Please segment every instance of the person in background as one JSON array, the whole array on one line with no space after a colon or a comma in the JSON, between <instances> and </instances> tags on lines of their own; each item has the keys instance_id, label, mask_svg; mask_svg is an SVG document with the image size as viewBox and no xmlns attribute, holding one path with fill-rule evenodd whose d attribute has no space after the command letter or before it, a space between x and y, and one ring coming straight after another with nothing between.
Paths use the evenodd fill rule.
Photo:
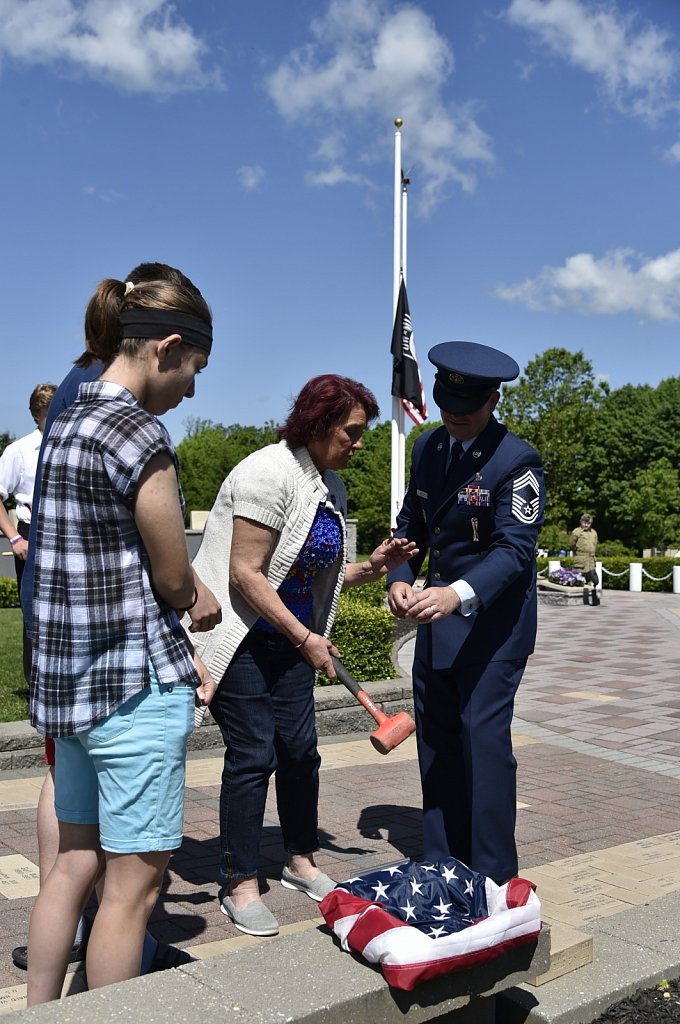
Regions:
<instances>
[{"instance_id":1,"label":"person in background","mask_svg":"<svg viewBox=\"0 0 680 1024\"><path fill-rule=\"evenodd\" d=\"M56 390L56 385L48 383L38 385L31 394L29 400L29 410L36 425L35 430L9 444L0 456L0 528L11 544L14 557L17 585L20 590L27 554L36 474L41 443L50 405ZM23 670L26 681L30 680L30 646L24 621L23 638ZM15 530L4 503L12 496L16 503L17 526Z\"/></svg>"},{"instance_id":2,"label":"person in background","mask_svg":"<svg viewBox=\"0 0 680 1024\"><path fill-rule=\"evenodd\" d=\"M482 344L458 341L436 345L427 355L437 369L433 395L444 424L421 435L414 444L408 489L397 522L396 536L416 542L420 556L388 574L388 603L395 616L412 618L418 625L413 673L418 749L423 798L424 860L435 862L454 857L500 884L518 872L515 836L516 800L516 767L511 737L514 697L536 637L537 615L535 550L545 502L542 462L537 452L494 418L501 382L516 379L520 369L512 357ZM426 552L430 560L425 587L419 594L413 588Z\"/></svg>"},{"instance_id":3,"label":"person in background","mask_svg":"<svg viewBox=\"0 0 680 1024\"><path fill-rule=\"evenodd\" d=\"M28 548L20 593L29 646L31 641L35 542L35 524L39 506L42 463L46 438L55 419L73 404L77 397L80 385L98 379L107 363L111 361L120 346L122 336L119 322L107 315L107 306L102 304L102 296L98 290L88 303L84 321L85 349L58 387L48 410L37 465L33 506L34 517L29 536ZM39 858L39 873L41 885L53 867L59 847L59 830L54 805L54 739L45 737L45 762L48 767L41 789L37 811L37 831ZM193 959L189 954L155 938L147 931L144 944L141 973L150 973L178 966ZM188 277L175 268L160 262L144 262L126 274L125 281L133 284L164 279L200 294ZM79 922L69 960L73 964L84 960L92 921L83 915ZM22 945L12 949L12 959L15 965L26 971L28 962L28 946ZM30 662L26 679L30 679Z\"/></svg>"},{"instance_id":4,"label":"person in background","mask_svg":"<svg viewBox=\"0 0 680 1024\"><path fill-rule=\"evenodd\" d=\"M186 741L193 724L194 699L205 705L216 689L180 624L177 611L190 613L192 631L212 628L222 618L218 601L192 570L187 555L176 458L169 436L156 417L194 394L194 378L207 364L212 344L212 316L200 293L164 280L133 284L108 279L97 288L105 318L122 337L117 354L98 380L80 387L76 402L53 423L45 447L36 531L33 600L33 650L29 718L39 732L56 738L55 804L60 836L58 856L36 899L29 926L28 1005L58 999L79 917L105 860L103 891L87 950L88 987L93 988L139 975L147 919L156 901L170 853L181 844Z\"/></svg>"},{"instance_id":5,"label":"person in background","mask_svg":"<svg viewBox=\"0 0 680 1024\"><path fill-rule=\"evenodd\" d=\"M329 638L342 589L378 579L415 553L415 545L405 540L385 540L364 563L345 562L347 497L344 485L338 474L362 446L362 433L379 412L374 396L360 383L331 373L311 379L301 389L279 434L281 441L253 453L237 465L223 483L207 521L194 568L215 593L224 610L223 621L212 634L194 640L207 667L220 685L210 708L226 744L220 801L220 870L226 884L220 907L240 931L259 936L277 934L279 923L261 899L257 879L259 850L269 779L275 773L277 807L288 861L282 872L281 884L319 901L336 885L314 862L319 847L318 828L319 757L315 724L314 685L317 671L336 677L331 658L339 654Z\"/></svg>"},{"instance_id":6,"label":"person in background","mask_svg":"<svg viewBox=\"0 0 680 1024\"><path fill-rule=\"evenodd\" d=\"M583 594L583 602L588 605L597 606L601 603L597 590L600 582L596 571L596 552L598 541L598 536L592 525L593 520L590 514L582 514L580 521L580 525L572 532L570 541L573 554L573 568L580 571L586 582Z\"/></svg>"}]
</instances>

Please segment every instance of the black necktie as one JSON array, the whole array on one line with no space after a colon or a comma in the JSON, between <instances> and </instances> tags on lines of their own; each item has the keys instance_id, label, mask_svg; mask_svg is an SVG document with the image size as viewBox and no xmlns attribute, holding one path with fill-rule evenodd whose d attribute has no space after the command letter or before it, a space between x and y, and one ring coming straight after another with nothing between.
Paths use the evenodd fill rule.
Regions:
<instances>
[{"instance_id":1,"label":"black necktie","mask_svg":"<svg viewBox=\"0 0 680 1024\"><path fill-rule=\"evenodd\" d=\"M454 445L450 445L449 456L447 463L446 471L447 475L451 468L457 464L463 452L463 444L459 441L455 441Z\"/></svg>"}]
</instances>

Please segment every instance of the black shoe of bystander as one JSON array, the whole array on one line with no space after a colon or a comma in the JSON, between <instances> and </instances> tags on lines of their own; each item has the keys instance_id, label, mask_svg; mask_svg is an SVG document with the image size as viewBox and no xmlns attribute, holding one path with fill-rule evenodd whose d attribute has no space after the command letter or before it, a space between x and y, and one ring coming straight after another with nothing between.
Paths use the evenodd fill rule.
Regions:
<instances>
[{"instance_id":1,"label":"black shoe of bystander","mask_svg":"<svg viewBox=\"0 0 680 1024\"><path fill-rule=\"evenodd\" d=\"M182 966L189 963L196 962L196 958L192 956L187 952L165 943L159 941L157 950L150 968L149 973L153 973Z\"/></svg>"},{"instance_id":2,"label":"black shoe of bystander","mask_svg":"<svg viewBox=\"0 0 680 1024\"><path fill-rule=\"evenodd\" d=\"M22 969L27 971L28 963L28 946L18 946L13 949L11 954L14 965ZM73 947L69 956L68 963L82 962L85 958L89 936L89 928L83 941Z\"/></svg>"}]
</instances>

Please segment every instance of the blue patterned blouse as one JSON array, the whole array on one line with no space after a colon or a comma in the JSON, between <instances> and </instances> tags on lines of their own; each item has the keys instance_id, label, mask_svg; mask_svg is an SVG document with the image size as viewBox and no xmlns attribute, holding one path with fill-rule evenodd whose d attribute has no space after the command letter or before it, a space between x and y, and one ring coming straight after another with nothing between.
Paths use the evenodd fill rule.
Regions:
<instances>
[{"instance_id":1,"label":"blue patterned blouse","mask_svg":"<svg viewBox=\"0 0 680 1024\"><path fill-rule=\"evenodd\" d=\"M321 570L329 567L336 561L342 551L342 532L335 513L324 505L320 505L307 538L298 556L278 590L278 595L286 606L304 626L308 626L312 615L312 587L315 575ZM263 618L259 618L253 628L276 632L273 626Z\"/></svg>"}]
</instances>

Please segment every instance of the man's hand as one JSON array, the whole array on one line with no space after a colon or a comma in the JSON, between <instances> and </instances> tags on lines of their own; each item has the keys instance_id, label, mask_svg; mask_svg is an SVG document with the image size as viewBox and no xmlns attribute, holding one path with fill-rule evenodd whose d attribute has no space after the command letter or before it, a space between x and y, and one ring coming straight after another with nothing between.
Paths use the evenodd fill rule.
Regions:
<instances>
[{"instance_id":1,"label":"man's hand","mask_svg":"<svg viewBox=\"0 0 680 1024\"><path fill-rule=\"evenodd\" d=\"M431 587L425 589L411 600L407 613L408 617L413 619L419 623L427 623L438 620L458 610L461 603L459 595L450 587Z\"/></svg>"},{"instance_id":2,"label":"man's hand","mask_svg":"<svg viewBox=\"0 0 680 1024\"><path fill-rule=\"evenodd\" d=\"M412 588L407 582L395 581L390 586L388 592L388 605L393 615L399 618L405 618L408 614L408 610L413 599L413 592Z\"/></svg>"}]
</instances>

